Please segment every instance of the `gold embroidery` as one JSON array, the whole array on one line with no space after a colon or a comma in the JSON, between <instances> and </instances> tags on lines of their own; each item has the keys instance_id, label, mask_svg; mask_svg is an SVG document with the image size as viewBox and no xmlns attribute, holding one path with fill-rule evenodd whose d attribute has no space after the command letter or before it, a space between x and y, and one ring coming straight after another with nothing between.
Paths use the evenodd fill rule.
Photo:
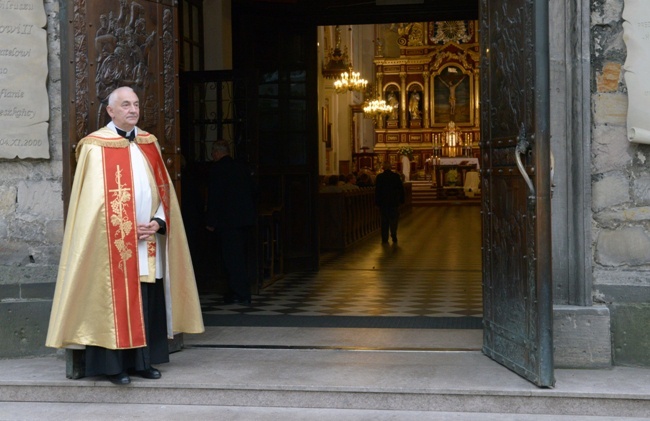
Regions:
<instances>
[{"instance_id":1,"label":"gold embroidery","mask_svg":"<svg viewBox=\"0 0 650 421\"><path fill-rule=\"evenodd\" d=\"M153 257L157 256L156 255L156 243L155 241L151 241L147 243L148 252L148 256Z\"/></svg>"},{"instance_id":2,"label":"gold embroidery","mask_svg":"<svg viewBox=\"0 0 650 421\"><path fill-rule=\"evenodd\" d=\"M133 257L132 243L124 241L133 229L133 222L129 219L129 215L127 211L128 205L131 200L131 189L121 182L122 170L118 164L115 177L117 188L109 190L113 197L110 202L112 213L110 216L110 224L117 228L114 244L120 254L121 260L118 267L126 274L126 261Z\"/></svg>"},{"instance_id":3,"label":"gold embroidery","mask_svg":"<svg viewBox=\"0 0 650 421\"><path fill-rule=\"evenodd\" d=\"M158 186L159 188L161 202L162 202L166 212L170 202L170 185L168 180L166 176L163 172L161 166L157 166L158 176L158 180L164 180L163 184Z\"/></svg>"},{"instance_id":4,"label":"gold embroidery","mask_svg":"<svg viewBox=\"0 0 650 421\"><path fill-rule=\"evenodd\" d=\"M83 145L94 145L103 147L108 148L124 148L129 146L129 141L120 137L116 139L108 139L89 137L87 137L80 140L75 149L75 159L78 161Z\"/></svg>"}]
</instances>

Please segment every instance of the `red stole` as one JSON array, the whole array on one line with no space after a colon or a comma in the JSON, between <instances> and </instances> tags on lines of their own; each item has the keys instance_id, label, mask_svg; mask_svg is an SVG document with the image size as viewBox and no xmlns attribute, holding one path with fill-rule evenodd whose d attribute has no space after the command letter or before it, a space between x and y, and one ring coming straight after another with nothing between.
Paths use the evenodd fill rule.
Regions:
<instances>
[{"instance_id":1,"label":"red stole","mask_svg":"<svg viewBox=\"0 0 650 421\"><path fill-rule=\"evenodd\" d=\"M145 144L138 144L148 162L155 178L156 184L158 188L158 192L162 203L166 219L167 233L169 233L170 227L170 186L166 170L160 154L157 147L154 143L149 143Z\"/></svg>"},{"instance_id":2,"label":"red stole","mask_svg":"<svg viewBox=\"0 0 650 421\"><path fill-rule=\"evenodd\" d=\"M146 342L137 256L137 247L138 243L135 212L135 202L133 188L133 177L131 171L131 160L129 148L114 148L103 148L105 207L108 237L110 269L113 298L114 319L116 334L116 348L129 348L146 346Z\"/></svg>"},{"instance_id":3,"label":"red stole","mask_svg":"<svg viewBox=\"0 0 650 421\"><path fill-rule=\"evenodd\" d=\"M131 162L130 147L119 148L103 147L105 195L105 206L109 247L109 254L117 348L129 348L147 346L144 326L137 254L137 227L133 186L133 176L131 172ZM138 144L153 173L166 217L167 233L170 229L170 187L166 170L155 143Z\"/></svg>"}]
</instances>

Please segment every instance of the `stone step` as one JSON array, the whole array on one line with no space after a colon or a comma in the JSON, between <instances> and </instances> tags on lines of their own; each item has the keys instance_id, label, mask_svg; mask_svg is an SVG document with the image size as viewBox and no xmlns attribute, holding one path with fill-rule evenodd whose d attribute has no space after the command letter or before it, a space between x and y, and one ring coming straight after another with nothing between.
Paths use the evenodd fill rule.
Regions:
<instances>
[{"instance_id":1,"label":"stone step","mask_svg":"<svg viewBox=\"0 0 650 421\"><path fill-rule=\"evenodd\" d=\"M413 206L427 206L434 205L437 199L437 191L434 187L433 189L431 181L413 181L412 184L412 198L411 198Z\"/></svg>"},{"instance_id":2,"label":"stone step","mask_svg":"<svg viewBox=\"0 0 650 421\"><path fill-rule=\"evenodd\" d=\"M650 413L650 370L616 367L610 370L556 370L557 383L555 389L540 389L476 351L418 351L395 349L386 350L246 348L194 344L192 348L171 355L171 363L159 366L164 378L158 380L147 380L134 377L129 386L114 386L103 377L74 380L64 379L65 363L62 356L14 360L0 360L0 402L14 402L134 405L194 405L278 408L316 408L467 413L556 415L560 416L643 417Z\"/></svg>"},{"instance_id":3,"label":"stone step","mask_svg":"<svg viewBox=\"0 0 650 421\"><path fill-rule=\"evenodd\" d=\"M148 419L155 420L192 420L291 421L302 421L307 420L330 421L352 420L363 421L447 421L451 420L458 421L641 421L649 418L583 416L497 413L451 412L399 410L345 409L317 408L295 408L248 406L186 405L128 404L118 405L112 404L47 403L2 403L2 420L13 420L85 421L89 420L100 421Z\"/></svg>"}]
</instances>

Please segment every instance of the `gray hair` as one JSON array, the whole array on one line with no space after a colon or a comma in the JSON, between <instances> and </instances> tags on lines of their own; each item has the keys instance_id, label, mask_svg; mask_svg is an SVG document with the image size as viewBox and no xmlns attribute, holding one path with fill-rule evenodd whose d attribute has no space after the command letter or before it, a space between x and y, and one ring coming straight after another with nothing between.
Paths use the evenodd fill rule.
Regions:
<instances>
[{"instance_id":1,"label":"gray hair","mask_svg":"<svg viewBox=\"0 0 650 421\"><path fill-rule=\"evenodd\" d=\"M108 105L113 106L114 106L115 101L117 100L118 92L119 91L125 90L130 91L135 93L135 92L131 87L127 86L123 86L117 88L111 92L111 93L108 97Z\"/></svg>"}]
</instances>

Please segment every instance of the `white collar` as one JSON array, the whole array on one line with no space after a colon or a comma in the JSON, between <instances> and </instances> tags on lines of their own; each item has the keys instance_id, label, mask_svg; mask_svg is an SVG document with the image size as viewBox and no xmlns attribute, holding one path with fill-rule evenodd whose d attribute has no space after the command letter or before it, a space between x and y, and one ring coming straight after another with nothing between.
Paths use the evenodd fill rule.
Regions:
<instances>
[{"instance_id":1,"label":"white collar","mask_svg":"<svg viewBox=\"0 0 650 421\"><path fill-rule=\"evenodd\" d=\"M117 127L114 123L113 121L112 121L107 124L107 127L114 131L117 135ZM126 133L127 138L128 136L131 132L132 131L135 131L134 134L136 137L138 133L137 128L137 126L133 126L135 127L130 131ZM125 131L121 129L121 128L119 129L123 131Z\"/></svg>"}]
</instances>

